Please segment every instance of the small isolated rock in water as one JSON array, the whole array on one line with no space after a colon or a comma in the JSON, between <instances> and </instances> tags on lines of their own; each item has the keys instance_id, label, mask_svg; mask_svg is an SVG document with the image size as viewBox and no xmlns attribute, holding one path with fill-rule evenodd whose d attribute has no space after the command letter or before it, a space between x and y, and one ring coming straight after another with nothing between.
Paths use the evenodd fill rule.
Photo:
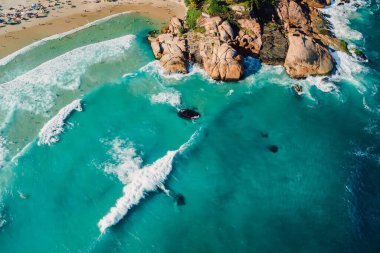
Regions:
<instances>
[{"instance_id":1,"label":"small isolated rock in water","mask_svg":"<svg viewBox=\"0 0 380 253\"><path fill-rule=\"evenodd\" d=\"M183 109L179 110L178 114L181 118L195 120L193 119L198 119L200 116L201 115L197 112L193 110L187 109Z\"/></svg>"},{"instance_id":2,"label":"small isolated rock in water","mask_svg":"<svg viewBox=\"0 0 380 253\"><path fill-rule=\"evenodd\" d=\"M301 95L303 91L303 88L300 84L296 83L298 84L294 84L292 88L293 88L293 89L297 95Z\"/></svg>"},{"instance_id":3,"label":"small isolated rock in water","mask_svg":"<svg viewBox=\"0 0 380 253\"><path fill-rule=\"evenodd\" d=\"M279 149L278 146L274 145L270 145L269 147L268 145L268 150L273 153L277 153Z\"/></svg>"},{"instance_id":4,"label":"small isolated rock in water","mask_svg":"<svg viewBox=\"0 0 380 253\"><path fill-rule=\"evenodd\" d=\"M184 195L180 194L177 194L175 197L176 203L178 206L182 206L186 204L186 201Z\"/></svg>"},{"instance_id":5,"label":"small isolated rock in water","mask_svg":"<svg viewBox=\"0 0 380 253\"><path fill-rule=\"evenodd\" d=\"M361 60L366 61L368 60L367 56L360 50L356 48L354 48L353 51L356 56Z\"/></svg>"},{"instance_id":6,"label":"small isolated rock in water","mask_svg":"<svg viewBox=\"0 0 380 253\"><path fill-rule=\"evenodd\" d=\"M261 132L260 134L262 138L268 138L269 136L269 134L265 132Z\"/></svg>"}]
</instances>

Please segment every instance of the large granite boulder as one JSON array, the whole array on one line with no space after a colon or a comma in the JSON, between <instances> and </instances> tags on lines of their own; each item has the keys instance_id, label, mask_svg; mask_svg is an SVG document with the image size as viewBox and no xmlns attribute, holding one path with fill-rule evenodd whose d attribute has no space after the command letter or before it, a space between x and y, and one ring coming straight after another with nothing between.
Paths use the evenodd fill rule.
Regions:
<instances>
[{"instance_id":1,"label":"large granite boulder","mask_svg":"<svg viewBox=\"0 0 380 253\"><path fill-rule=\"evenodd\" d=\"M234 36L234 32L231 26L228 21L223 21L218 27L219 37L221 41L228 42L232 40L233 40Z\"/></svg>"},{"instance_id":2,"label":"large granite boulder","mask_svg":"<svg viewBox=\"0 0 380 253\"><path fill-rule=\"evenodd\" d=\"M243 74L244 70L243 64L243 60L240 54L227 43L220 42L216 40L212 41L208 40L209 41L202 41L199 46L200 50L200 54L202 57L203 66L205 70L212 79L219 81L236 81L240 80Z\"/></svg>"},{"instance_id":3,"label":"large granite boulder","mask_svg":"<svg viewBox=\"0 0 380 253\"><path fill-rule=\"evenodd\" d=\"M180 19L176 17L173 17L169 22L169 33L173 34L174 35L178 35L182 33L183 33L184 29L184 24L183 20Z\"/></svg>"},{"instance_id":4,"label":"large granite boulder","mask_svg":"<svg viewBox=\"0 0 380 253\"><path fill-rule=\"evenodd\" d=\"M294 78L304 78L310 75L325 75L330 74L334 67L334 61L332 57L327 48L312 38L306 35L299 33L292 33L288 35L289 41L289 49L285 61L284 65L285 69L290 76Z\"/></svg>"},{"instance_id":5,"label":"large granite boulder","mask_svg":"<svg viewBox=\"0 0 380 253\"><path fill-rule=\"evenodd\" d=\"M297 29L302 30L306 33L310 33L310 27L309 22L307 18L307 14L303 9L300 4L293 0L281 0L278 5L277 9L277 13L281 20L282 20L284 27L285 30Z\"/></svg>"},{"instance_id":6,"label":"large granite boulder","mask_svg":"<svg viewBox=\"0 0 380 253\"><path fill-rule=\"evenodd\" d=\"M323 8L327 5L330 5L331 4L331 0L303 0L304 2L308 4L308 6L316 8Z\"/></svg>"},{"instance_id":7,"label":"large granite boulder","mask_svg":"<svg viewBox=\"0 0 380 253\"><path fill-rule=\"evenodd\" d=\"M160 60L160 65L164 68L165 72L169 74L174 73L188 73L186 53L187 49L186 40L182 38L175 36L169 33L159 35L157 38L150 38L152 50L155 57Z\"/></svg>"},{"instance_id":8,"label":"large granite boulder","mask_svg":"<svg viewBox=\"0 0 380 253\"><path fill-rule=\"evenodd\" d=\"M223 22L222 18L218 17L220 16L216 16L214 17L204 18L200 20L199 25L200 26L204 27L206 31L206 35L214 37L219 37L219 30L218 28Z\"/></svg>"},{"instance_id":9,"label":"large granite boulder","mask_svg":"<svg viewBox=\"0 0 380 253\"><path fill-rule=\"evenodd\" d=\"M234 39L234 32L231 26L228 21L223 21L223 19L218 16L214 16L216 17L204 17L200 20L198 25L205 28L205 32L206 36L214 37L218 37L221 41L226 42L230 41Z\"/></svg>"},{"instance_id":10,"label":"large granite boulder","mask_svg":"<svg viewBox=\"0 0 380 253\"><path fill-rule=\"evenodd\" d=\"M250 54L254 56L258 56L259 55L262 44L261 33L261 28L259 23L254 19L240 19L237 21L240 27L240 30L238 35L236 38L236 43L235 43L239 48L244 49L244 52Z\"/></svg>"}]
</instances>

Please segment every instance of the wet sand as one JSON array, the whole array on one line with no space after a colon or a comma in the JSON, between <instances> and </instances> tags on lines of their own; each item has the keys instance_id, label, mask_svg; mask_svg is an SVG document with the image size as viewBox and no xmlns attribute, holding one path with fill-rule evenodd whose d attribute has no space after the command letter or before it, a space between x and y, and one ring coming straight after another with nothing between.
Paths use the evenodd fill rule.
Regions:
<instances>
[{"instance_id":1,"label":"wet sand","mask_svg":"<svg viewBox=\"0 0 380 253\"><path fill-rule=\"evenodd\" d=\"M78 7L74 8L64 8L52 11L47 18L33 19L27 22L23 22L18 25L0 28L0 59L34 42L49 36L71 30L104 17L111 15L128 11L133 11L154 19L161 20L165 22L173 16L184 17L186 12L185 8L181 1L173 0L129 0L114 2L106 2L96 3L87 1L71 0Z\"/></svg>"}]
</instances>

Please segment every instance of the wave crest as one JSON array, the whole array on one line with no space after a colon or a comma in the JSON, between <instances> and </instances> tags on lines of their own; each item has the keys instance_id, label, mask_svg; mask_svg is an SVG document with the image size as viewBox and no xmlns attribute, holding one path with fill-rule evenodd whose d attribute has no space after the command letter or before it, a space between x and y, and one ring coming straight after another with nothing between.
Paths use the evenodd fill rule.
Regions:
<instances>
[{"instance_id":1,"label":"wave crest","mask_svg":"<svg viewBox=\"0 0 380 253\"><path fill-rule=\"evenodd\" d=\"M140 200L144 198L146 193L157 189L158 188L165 189L163 184L172 169L173 160L177 154L185 151L191 144L198 134L197 130L185 144L181 145L179 149L172 151L168 151L165 156L155 161L155 162L140 169L133 169L128 175L128 184L123 189L123 196L117 200L115 206L111 208L109 212L98 222L98 226L101 233L103 233L110 227L118 223L128 212L133 206L138 204Z\"/></svg>"},{"instance_id":2,"label":"wave crest","mask_svg":"<svg viewBox=\"0 0 380 253\"><path fill-rule=\"evenodd\" d=\"M35 68L11 81L0 84L0 99L1 109L11 112L16 109L20 109L33 112L37 114L46 112L51 108L57 92L52 90L54 88L71 90L79 88L80 82L80 78L87 70L92 65L97 64L110 58L116 57L123 54L130 46L135 37L134 35L127 35L122 37L97 43L92 44L77 48L62 55L43 63Z\"/></svg>"},{"instance_id":3,"label":"wave crest","mask_svg":"<svg viewBox=\"0 0 380 253\"><path fill-rule=\"evenodd\" d=\"M74 101L63 108L58 112L58 114L48 121L39 132L39 138L38 145L45 145L43 144L51 145L59 140L59 134L63 132L64 130L64 126L66 118L74 111L82 111L81 101L78 99L79 100L74 100Z\"/></svg>"}]
</instances>

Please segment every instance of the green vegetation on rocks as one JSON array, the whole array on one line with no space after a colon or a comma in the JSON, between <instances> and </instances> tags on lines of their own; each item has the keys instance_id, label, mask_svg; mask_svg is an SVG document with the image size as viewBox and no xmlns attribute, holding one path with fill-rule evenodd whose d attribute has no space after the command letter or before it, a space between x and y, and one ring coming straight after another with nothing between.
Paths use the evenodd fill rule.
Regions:
<instances>
[{"instance_id":1,"label":"green vegetation on rocks","mask_svg":"<svg viewBox=\"0 0 380 253\"><path fill-rule=\"evenodd\" d=\"M187 12L186 21L187 26L188 24L189 29L193 30L195 28L197 24L197 20L201 15L201 11L194 6L190 5Z\"/></svg>"}]
</instances>

